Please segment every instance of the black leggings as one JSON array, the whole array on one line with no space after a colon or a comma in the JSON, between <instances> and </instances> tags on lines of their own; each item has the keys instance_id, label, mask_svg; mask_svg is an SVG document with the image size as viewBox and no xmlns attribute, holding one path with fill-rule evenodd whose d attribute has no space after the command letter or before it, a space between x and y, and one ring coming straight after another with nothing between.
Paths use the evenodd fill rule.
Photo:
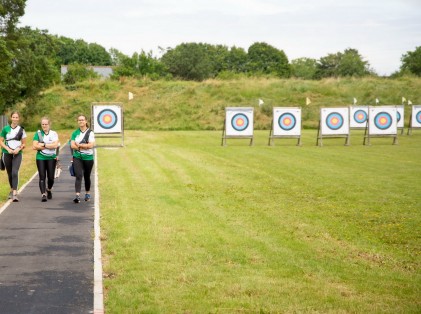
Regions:
<instances>
[{"instance_id":1,"label":"black leggings","mask_svg":"<svg viewBox=\"0 0 421 314\"><path fill-rule=\"evenodd\" d=\"M15 154L17 155L4 153L3 155L3 159L8 176L9 184L12 190L17 190L19 178L19 171L22 160L22 154Z\"/></svg>"},{"instance_id":2,"label":"black leggings","mask_svg":"<svg viewBox=\"0 0 421 314\"><path fill-rule=\"evenodd\" d=\"M46 194L46 175L48 179L48 191L49 189L50 191L54 184L54 180L56 164L56 159L50 160L38 160L37 158L36 162L38 170L39 176L39 187L42 194Z\"/></svg>"},{"instance_id":3,"label":"black leggings","mask_svg":"<svg viewBox=\"0 0 421 314\"><path fill-rule=\"evenodd\" d=\"M91 180L90 178L92 169L94 164L94 160L82 160L74 157L73 162L76 180L75 183L75 192L77 193L81 193L82 176L84 177L85 187L85 191L89 193L91 185Z\"/></svg>"}]
</instances>

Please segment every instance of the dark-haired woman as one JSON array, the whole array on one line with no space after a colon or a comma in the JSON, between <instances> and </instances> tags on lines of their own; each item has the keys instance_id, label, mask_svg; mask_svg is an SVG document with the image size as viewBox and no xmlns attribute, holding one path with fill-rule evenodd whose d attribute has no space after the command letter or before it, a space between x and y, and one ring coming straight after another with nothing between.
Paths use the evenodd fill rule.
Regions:
<instances>
[{"instance_id":1,"label":"dark-haired woman","mask_svg":"<svg viewBox=\"0 0 421 314\"><path fill-rule=\"evenodd\" d=\"M58 134L54 131L50 129L51 124L49 118L43 117L41 120L41 130L38 130L34 135L32 148L37 151L36 160L39 176L39 185L41 193L41 201L45 203L48 199L52 199L52 189L54 182L55 171L57 160L57 149L59 142Z\"/></svg>"},{"instance_id":2,"label":"dark-haired woman","mask_svg":"<svg viewBox=\"0 0 421 314\"><path fill-rule=\"evenodd\" d=\"M94 163L94 155L93 148L95 144L95 137L93 132L89 128L87 118L83 115L79 115L77 120L79 128L72 133L71 138L71 147L73 150L73 163L76 180L75 181L75 197L73 200L74 203L80 203L80 197L82 181L82 177L84 178L85 188L85 195L84 200L89 202L91 197L90 193L91 181L90 177Z\"/></svg>"},{"instance_id":3,"label":"dark-haired woman","mask_svg":"<svg viewBox=\"0 0 421 314\"><path fill-rule=\"evenodd\" d=\"M22 161L22 151L26 145L26 133L22 126L19 125L20 117L19 113L15 111L11 115L11 124L4 127L1 132L0 137L0 145L2 148L2 156L8 176L10 188L9 199L12 198L14 203L19 201L17 194L19 179L19 171Z\"/></svg>"}]
</instances>

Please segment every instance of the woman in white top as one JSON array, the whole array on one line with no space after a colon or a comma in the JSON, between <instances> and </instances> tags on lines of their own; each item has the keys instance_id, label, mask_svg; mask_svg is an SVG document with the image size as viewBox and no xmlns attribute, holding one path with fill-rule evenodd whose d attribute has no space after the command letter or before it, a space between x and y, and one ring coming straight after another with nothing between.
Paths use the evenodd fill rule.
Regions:
<instances>
[{"instance_id":1,"label":"woman in white top","mask_svg":"<svg viewBox=\"0 0 421 314\"><path fill-rule=\"evenodd\" d=\"M41 201L45 203L48 199L52 199L52 189L54 182L55 171L57 160L57 152L56 150L59 145L59 141L58 134L54 131L50 129L51 124L49 118L43 117L41 120L41 130L39 130L34 134L33 143L33 149L37 151L36 160L39 176L39 185L41 193ZM48 180L46 181L46 176Z\"/></svg>"}]
</instances>

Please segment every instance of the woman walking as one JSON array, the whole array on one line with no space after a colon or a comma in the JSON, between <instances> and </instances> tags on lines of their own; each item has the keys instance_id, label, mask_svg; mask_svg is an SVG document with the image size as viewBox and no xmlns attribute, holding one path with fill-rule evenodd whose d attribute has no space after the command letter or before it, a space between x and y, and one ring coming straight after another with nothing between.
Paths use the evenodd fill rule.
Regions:
<instances>
[{"instance_id":1,"label":"woman walking","mask_svg":"<svg viewBox=\"0 0 421 314\"><path fill-rule=\"evenodd\" d=\"M39 130L34 134L33 141L33 149L37 151L36 160L39 176L39 186L41 193L41 201L45 203L48 199L52 199L52 188L54 184L55 171L57 160L57 148L59 145L59 141L58 134L54 131L50 129L51 125L49 118L43 117L41 120L41 130Z\"/></svg>"},{"instance_id":2,"label":"woman walking","mask_svg":"<svg viewBox=\"0 0 421 314\"><path fill-rule=\"evenodd\" d=\"M73 200L74 203L80 203L80 197L82 181L82 177L84 178L85 188L85 195L84 200L89 202L91 197L90 194L91 180L90 178L94 162L93 148L95 144L95 137L93 132L89 129L87 119L85 115L79 115L77 120L79 128L72 133L71 138L71 147L73 150L73 163L76 180L75 181L75 197Z\"/></svg>"},{"instance_id":3,"label":"woman walking","mask_svg":"<svg viewBox=\"0 0 421 314\"><path fill-rule=\"evenodd\" d=\"M11 115L11 124L4 127L1 132L0 137L0 145L2 148L2 156L8 176L10 188L9 199L12 198L14 202L18 202L17 192L19 179L19 171L22 161L22 151L26 145L26 133L23 127L19 125L20 117L18 112L14 111Z\"/></svg>"}]
</instances>

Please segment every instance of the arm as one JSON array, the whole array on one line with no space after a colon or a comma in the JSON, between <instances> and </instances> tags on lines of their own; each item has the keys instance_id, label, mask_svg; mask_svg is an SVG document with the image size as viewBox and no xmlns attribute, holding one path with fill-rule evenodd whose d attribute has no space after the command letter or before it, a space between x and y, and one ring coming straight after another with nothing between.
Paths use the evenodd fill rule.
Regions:
<instances>
[{"instance_id":1,"label":"arm","mask_svg":"<svg viewBox=\"0 0 421 314\"><path fill-rule=\"evenodd\" d=\"M13 154L13 150L8 147L5 143L5 139L4 137L0 137L0 146L5 149L10 153L8 154Z\"/></svg>"}]
</instances>

